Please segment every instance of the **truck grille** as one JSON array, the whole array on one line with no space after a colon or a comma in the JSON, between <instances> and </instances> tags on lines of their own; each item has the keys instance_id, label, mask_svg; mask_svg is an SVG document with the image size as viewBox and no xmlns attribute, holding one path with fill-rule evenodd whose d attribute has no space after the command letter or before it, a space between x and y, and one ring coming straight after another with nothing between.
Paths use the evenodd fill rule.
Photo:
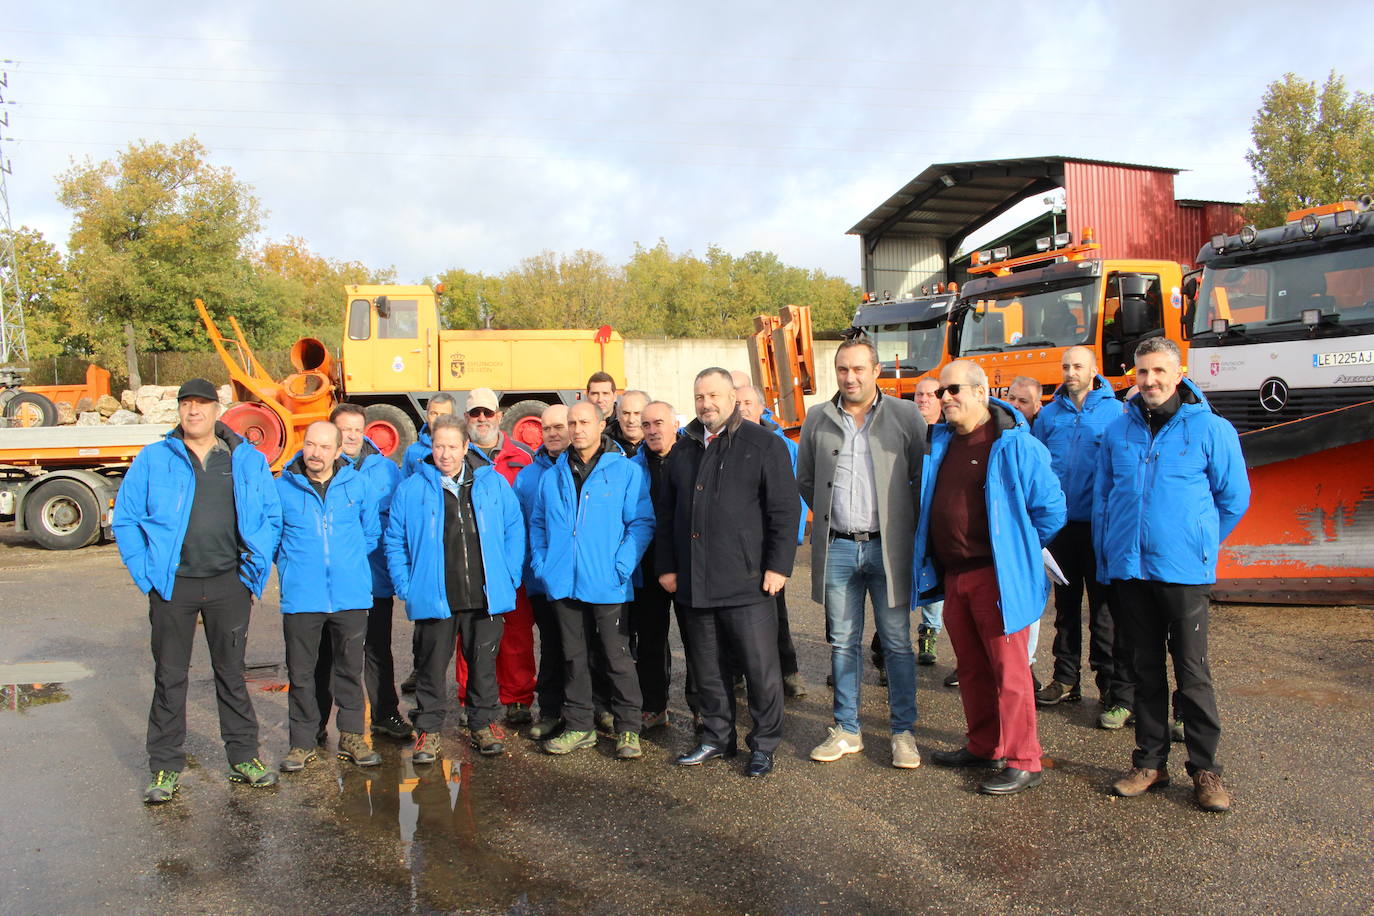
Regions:
<instances>
[{"instance_id":1,"label":"truck grille","mask_svg":"<svg viewBox=\"0 0 1374 916\"><path fill-rule=\"evenodd\" d=\"M1286 405L1278 412L1270 412L1261 405L1258 390L1209 392L1206 397L1216 412L1230 421L1240 434L1367 401L1374 400L1374 386L1353 386L1336 388L1290 389Z\"/></svg>"}]
</instances>

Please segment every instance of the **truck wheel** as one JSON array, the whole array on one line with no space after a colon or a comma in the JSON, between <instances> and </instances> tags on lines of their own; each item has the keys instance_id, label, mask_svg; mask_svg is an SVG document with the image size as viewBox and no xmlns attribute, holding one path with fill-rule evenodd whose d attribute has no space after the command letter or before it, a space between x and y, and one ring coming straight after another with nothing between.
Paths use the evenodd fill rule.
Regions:
<instances>
[{"instance_id":1,"label":"truck wheel","mask_svg":"<svg viewBox=\"0 0 1374 916\"><path fill-rule=\"evenodd\" d=\"M376 403L365 406L365 434L383 454L389 457L400 466L406 449L418 439L413 421L405 411L395 405L383 403Z\"/></svg>"},{"instance_id":2,"label":"truck wheel","mask_svg":"<svg viewBox=\"0 0 1374 916\"><path fill-rule=\"evenodd\" d=\"M100 536L100 508L96 498L89 488L76 480L58 479L42 485L28 495L25 501L25 523L35 540L44 548L56 550L78 549L94 543Z\"/></svg>"},{"instance_id":3,"label":"truck wheel","mask_svg":"<svg viewBox=\"0 0 1374 916\"><path fill-rule=\"evenodd\" d=\"M511 438L534 451L543 445L541 415L549 405L542 401L534 400L523 400L505 408L501 428Z\"/></svg>"},{"instance_id":4,"label":"truck wheel","mask_svg":"<svg viewBox=\"0 0 1374 916\"><path fill-rule=\"evenodd\" d=\"M22 391L5 404L5 415L11 427L49 427L57 425L58 415L55 405L44 395L34 392Z\"/></svg>"}]
</instances>

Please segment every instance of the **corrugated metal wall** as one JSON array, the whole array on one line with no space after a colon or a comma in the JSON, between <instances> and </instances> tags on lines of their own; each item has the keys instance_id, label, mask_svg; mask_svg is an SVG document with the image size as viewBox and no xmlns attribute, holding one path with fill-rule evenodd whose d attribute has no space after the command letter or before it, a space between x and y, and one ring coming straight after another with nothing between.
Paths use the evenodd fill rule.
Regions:
<instances>
[{"instance_id":1,"label":"corrugated metal wall","mask_svg":"<svg viewBox=\"0 0 1374 916\"><path fill-rule=\"evenodd\" d=\"M918 293L921 286L945 281L943 243L938 239L926 237L883 237L866 261L865 278L866 290L881 295L886 291L897 299Z\"/></svg>"},{"instance_id":2,"label":"corrugated metal wall","mask_svg":"<svg viewBox=\"0 0 1374 916\"><path fill-rule=\"evenodd\" d=\"M1106 258L1150 258L1174 260L1192 265L1201 246L1216 232L1238 230L1240 223L1238 208L1228 205L1181 206L1175 201L1173 173L1070 161L1065 163L1065 191L1068 207L1068 224L1078 242L1083 226L1092 226Z\"/></svg>"}]
</instances>

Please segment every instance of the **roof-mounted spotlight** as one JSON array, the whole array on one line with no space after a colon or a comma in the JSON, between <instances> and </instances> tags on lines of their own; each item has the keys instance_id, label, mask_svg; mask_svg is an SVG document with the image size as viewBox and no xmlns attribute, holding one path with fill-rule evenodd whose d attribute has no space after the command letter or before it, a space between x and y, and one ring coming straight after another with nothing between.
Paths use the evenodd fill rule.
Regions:
<instances>
[{"instance_id":1,"label":"roof-mounted spotlight","mask_svg":"<svg viewBox=\"0 0 1374 916\"><path fill-rule=\"evenodd\" d=\"M1058 248L1070 245L1072 241L1072 233L1067 231L1059 233L1054 236L1054 247Z\"/></svg>"},{"instance_id":2,"label":"roof-mounted spotlight","mask_svg":"<svg viewBox=\"0 0 1374 916\"><path fill-rule=\"evenodd\" d=\"M1215 252L1222 252L1226 247L1227 239L1227 235L1223 234L1216 234L1211 239L1211 244Z\"/></svg>"},{"instance_id":3,"label":"roof-mounted spotlight","mask_svg":"<svg viewBox=\"0 0 1374 916\"><path fill-rule=\"evenodd\" d=\"M1252 245L1255 241L1257 237L1257 229L1252 225L1246 225L1240 230L1239 237L1241 244L1247 246Z\"/></svg>"},{"instance_id":4,"label":"roof-mounted spotlight","mask_svg":"<svg viewBox=\"0 0 1374 916\"><path fill-rule=\"evenodd\" d=\"M1049 250L1053 240L1049 237L1044 237L1036 239L1035 246L1037 252L1044 252Z\"/></svg>"},{"instance_id":5,"label":"roof-mounted spotlight","mask_svg":"<svg viewBox=\"0 0 1374 916\"><path fill-rule=\"evenodd\" d=\"M1317 216L1309 213L1303 217L1300 223L1300 227L1305 234L1309 236L1314 236L1318 230L1319 224Z\"/></svg>"},{"instance_id":6,"label":"roof-mounted spotlight","mask_svg":"<svg viewBox=\"0 0 1374 916\"><path fill-rule=\"evenodd\" d=\"M1321 323L1322 315L1322 310L1318 308L1302 309L1301 316L1301 323L1306 326L1311 327L1315 327Z\"/></svg>"},{"instance_id":7,"label":"roof-mounted spotlight","mask_svg":"<svg viewBox=\"0 0 1374 916\"><path fill-rule=\"evenodd\" d=\"M994 260L1004 260L1009 257L1010 251L1008 246L1003 246L993 249L992 255Z\"/></svg>"},{"instance_id":8,"label":"roof-mounted spotlight","mask_svg":"<svg viewBox=\"0 0 1374 916\"><path fill-rule=\"evenodd\" d=\"M1355 227L1357 213L1352 210L1339 210L1334 214L1333 219L1335 227L1344 231L1349 232Z\"/></svg>"},{"instance_id":9,"label":"roof-mounted spotlight","mask_svg":"<svg viewBox=\"0 0 1374 916\"><path fill-rule=\"evenodd\" d=\"M1228 319L1224 318L1215 318L1211 320L1210 327L1211 332L1219 336L1225 335L1229 329L1230 323Z\"/></svg>"}]
</instances>

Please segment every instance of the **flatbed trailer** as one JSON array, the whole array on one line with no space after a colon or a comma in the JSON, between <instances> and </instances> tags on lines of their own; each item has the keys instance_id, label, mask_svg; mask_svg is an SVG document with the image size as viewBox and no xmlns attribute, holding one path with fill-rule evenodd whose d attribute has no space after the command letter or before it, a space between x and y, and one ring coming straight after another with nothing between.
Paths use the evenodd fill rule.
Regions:
<instances>
[{"instance_id":1,"label":"flatbed trailer","mask_svg":"<svg viewBox=\"0 0 1374 916\"><path fill-rule=\"evenodd\" d=\"M125 474L140 449L162 438L173 427L164 423L117 426L81 427L44 427L0 429L0 519L13 518L17 531L30 533L41 546L51 549L78 549L110 535L115 497Z\"/></svg>"}]
</instances>

